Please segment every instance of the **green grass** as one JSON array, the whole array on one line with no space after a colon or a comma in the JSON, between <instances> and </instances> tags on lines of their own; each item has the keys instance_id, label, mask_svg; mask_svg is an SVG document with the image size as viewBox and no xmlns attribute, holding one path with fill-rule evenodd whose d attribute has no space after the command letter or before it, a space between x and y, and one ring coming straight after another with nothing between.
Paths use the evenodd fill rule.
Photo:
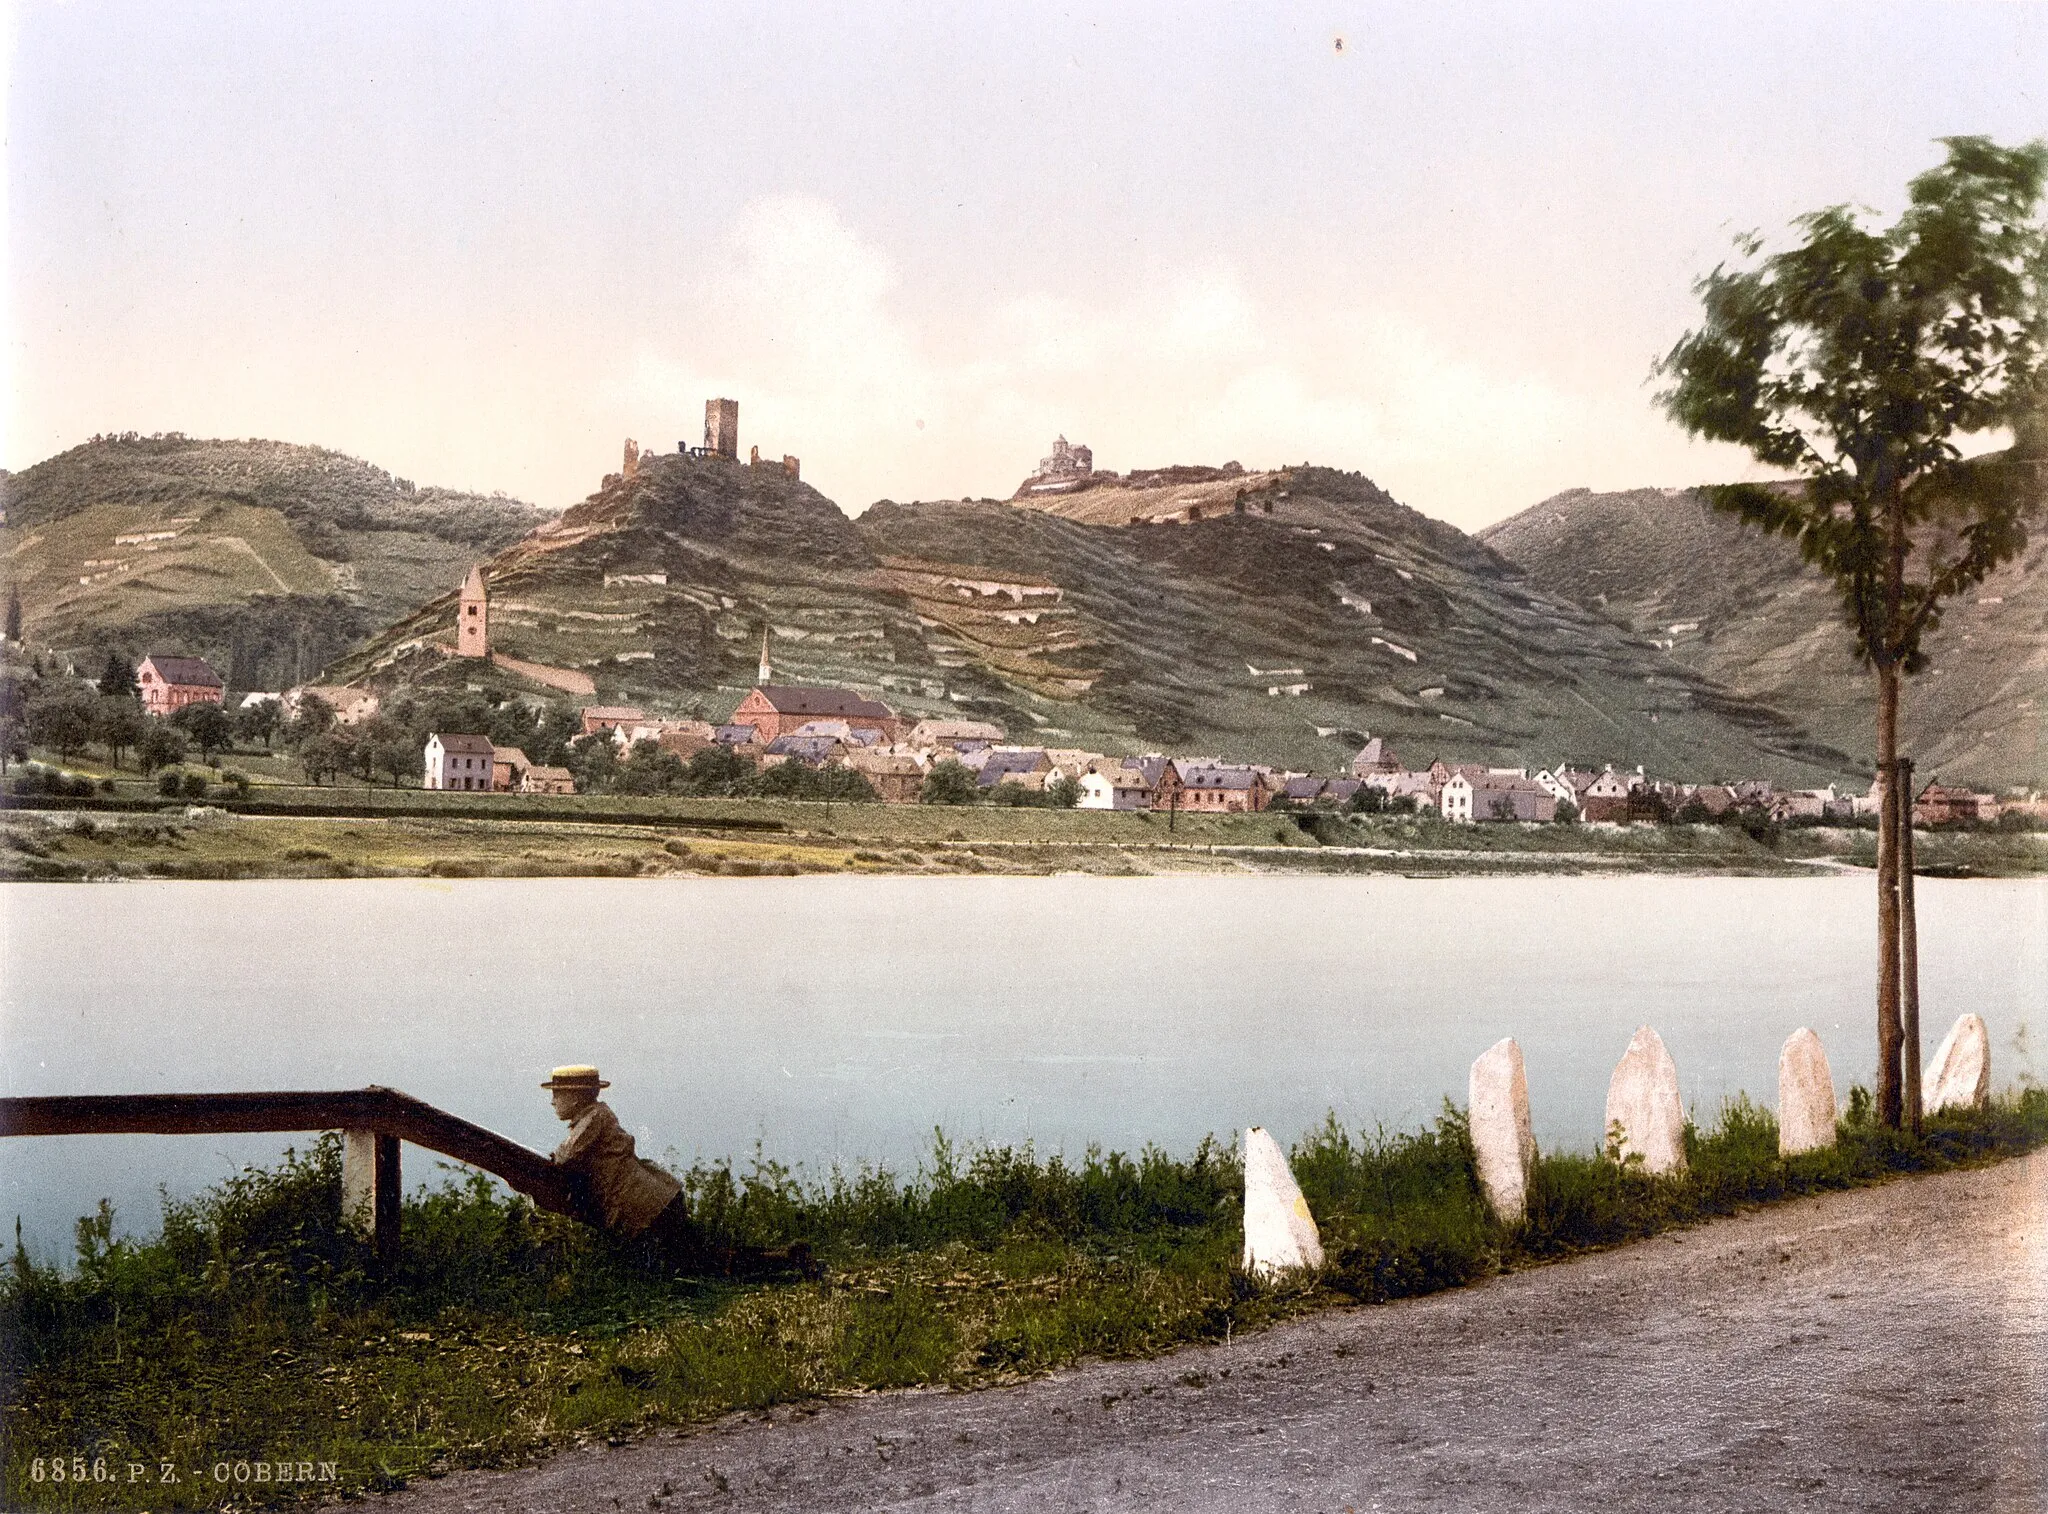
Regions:
<instances>
[{"instance_id":1,"label":"green grass","mask_svg":"<svg viewBox=\"0 0 2048 1514\"><path fill-rule=\"evenodd\" d=\"M1421 1294L1788 1197L2013 1156L2048 1141L2048 1091L2029 1087L1978 1111L1938 1116L1919 1140L1851 1118L1834 1149L1780 1161L1772 1115L1738 1099L1710 1130L1688 1130L1689 1174L1656 1180L1593 1155L1556 1154L1538 1163L1527 1224L1504 1230L1480 1201L1463 1114L1453 1109L1418 1134L1352 1133L1330 1121L1295 1145L1292 1163L1321 1226L1329 1259L1321 1274L1266 1286L1238 1271L1242 1173L1235 1150L1207 1140L1193 1152L1041 1158L1029 1148L959 1151L941 1138L912 1178L869 1169L807 1184L774 1162L700 1167L684 1176L697 1218L715 1247L749 1248L808 1242L827 1266L824 1279L670 1276L635 1249L497 1194L482 1178L452 1178L405 1200L403 1260L386 1275L338 1221L341 1161L333 1136L269 1170L249 1170L190 1202L167 1202L155 1237L117 1240L107 1209L79 1222L76 1260L67 1270L16 1253L0 1284L9 1500L14 1506L196 1508L386 1488L454 1466L520 1463L572 1442L871 1387L995 1384L1093 1356L1134 1357L1246 1330L1312 1309ZM214 1464L333 1463L335 1483L216 1485ZM34 1481L36 1457L104 1459L113 1484ZM176 1486L155 1480L164 1461L186 1471Z\"/></svg>"}]
</instances>

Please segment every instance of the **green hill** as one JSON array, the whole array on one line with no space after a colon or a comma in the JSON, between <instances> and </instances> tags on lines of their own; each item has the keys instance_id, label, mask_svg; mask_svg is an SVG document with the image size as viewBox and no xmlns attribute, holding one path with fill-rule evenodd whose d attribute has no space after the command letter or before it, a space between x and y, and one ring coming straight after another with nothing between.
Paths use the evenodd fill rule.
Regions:
<instances>
[{"instance_id":1,"label":"green hill","mask_svg":"<svg viewBox=\"0 0 2048 1514\"><path fill-rule=\"evenodd\" d=\"M881 502L853 521L809 486L735 462L659 455L490 561L494 647L515 659L588 674L602 698L722 718L753 681L763 624L770 627L776 680L845 684L874 692L911 715L965 714L1002 721L1016 737L1123 752L1169 747L1332 770L1370 729L1418 764L1434 755L1524 763L1614 761L1679 775L1845 775L1852 765L1782 717L1759 711L1569 600L1542 593L1485 545L1399 505L1363 477L1307 467L1235 480L1220 499L1166 523L1178 485L1090 492L1120 523L1067 517L1074 503ZM452 658L453 593L401 621L337 664L330 677L523 686L514 673Z\"/></svg>"},{"instance_id":2,"label":"green hill","mask_svg":"<svg viewBox=\"0 0 2048 1514\"><path fill-rule=\"evenodd\" d=\"M95 660L106 651L173 650L204 655L226 671L235 688L273 688L307 678L357 640L460 580L469 563L503 547L551 517L518 501L415 486L365 462L323 449L263 441L193 440L175 436L100 438L1 479L0 561L23 597L25 631L33 640Z\"/></svg>"},{"instance_id":3,"label":"green hill","mask_svg":"<svg viewBox=\"0 0 2048 1514\"><path fill-rule=\"evenodd\" d=\"M1577 490L1558 495L1480 533L1483 541L1526 572L1528 585L1594 611L1654 647L1668 668L1712 679L1763 706L1794 717L1818 738L1869 763L1874 757L1875 681L1856 663L1830 582L1801 561L1792 543L1766 536L1715 510L1695 491L1650 489L1606 494ZM1928 642L1929 669L1908 681L1902 705L1902 740L1923 774L1970 785L2048 787L2048 751L2042 725L2048 706L2048 543L2036 538L2017 561L1953 604Z\"/></svg>"}]
</instances>

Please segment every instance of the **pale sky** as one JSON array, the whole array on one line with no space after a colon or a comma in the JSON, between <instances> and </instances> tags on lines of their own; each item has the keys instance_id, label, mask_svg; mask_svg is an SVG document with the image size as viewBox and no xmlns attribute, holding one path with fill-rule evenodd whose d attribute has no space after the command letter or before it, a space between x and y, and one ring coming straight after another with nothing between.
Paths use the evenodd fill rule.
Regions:
<instances>
[{"instance_id":1,"label":"pale sky","mask_svg":"<svg viewBox=\"0 0 2048 1514\"><path fill-rule=\"evenodd\" d=\"M8 11L5 204L8 396L0 464L17 470L107 429L262 437L332 446L417 480L568 505L593 490L629 435L664 450L700 440L705 397L739 399L742 445L803 457L805 478L852 511L876 499L1009 494L1058 432L1091 445L1101 467L1313 461L1363 471L1413 507L1473 529L1564 488L1683 484L1744 471L1740 455L1692 445L1655 411L1649 368L1692 320L1691 281L1725 255L1732 234L1842 200L1893 210L1944 134L2048 135L2048 5L1129 5L1086 7L584 4L47 4Z\"/></svg>"}]
</instances>

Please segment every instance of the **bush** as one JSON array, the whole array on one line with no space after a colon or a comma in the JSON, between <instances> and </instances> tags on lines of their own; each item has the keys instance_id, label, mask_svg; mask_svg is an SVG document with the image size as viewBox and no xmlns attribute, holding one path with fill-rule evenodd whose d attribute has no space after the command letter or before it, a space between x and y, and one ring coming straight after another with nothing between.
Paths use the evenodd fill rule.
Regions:
<instances>
[{"instance_id":1,"label":"bush","mask_svg":"<svg viewBox=\"0 0 2048 1514\"><path fill-rule=\"evenodd\" d=\"M157 788L161 796L174 798L182 792L183 774L175 769L167 769L158 776Z\"/></svg>"},{"instance_id":2,"label":"bush","mask_svg":"<svg viewBox=\"0 0 2048 1514\"><path fill-rule=\"evenodd\" d=\"M203 772L188 769L183 776L182 795L188 799L205 799L209 791L209 780Z\"/></svg>"}]
</instances>

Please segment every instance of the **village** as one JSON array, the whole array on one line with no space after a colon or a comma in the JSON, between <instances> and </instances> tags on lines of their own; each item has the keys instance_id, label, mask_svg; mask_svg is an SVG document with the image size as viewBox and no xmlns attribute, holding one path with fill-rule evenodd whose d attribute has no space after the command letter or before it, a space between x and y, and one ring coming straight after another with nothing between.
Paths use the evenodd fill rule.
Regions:
<instances>
[{"instance_id":1,"label":"village","mask_svg":"<svg viewBox=\"0 0 2048 1514\"><path fill-rule=\"evenodd\" d=\"M1604 765L1504 766L1438 756L1412 767L1383 739L1368 736L1342 773L1316 774L1205 755L1151 753L1132 755L1012 743L1000 725L967 719L909 718L855 689L777 684L764 631L757 681L722 723L656 713L633 705L581 706L573 739L575 766L532 761L523 748L475 731L434 730L424 740L415 777L424 790L503 795L574 795L594 748L605 748L603 767L668 760L672 775L710 764L728 777L793 769L769 791L805 798L804 773L825 779L822 796L895 804L999 804L1178 815L1320 810L1425 814L1453 824L1710 823L1747 815L1777 823L1874 824L1884 786L1784 789L1763 778L1700 782ZM173 721L196 706L222 707L228 694L220 675L200 657L150 654L135 668L135 688L147 716ZM2048 797L2033 793L2001 794L1928 782L1913 795L1915 824L2048 822ZM380 695L369 689L317 685L240 697L241 712L272 704L281 716L302 718L315 709L333 732L366 727L380 715ZM471 571L458 602L456 656L489 656L489 601L480 571Z\"/></svg>"}]
</instances>

